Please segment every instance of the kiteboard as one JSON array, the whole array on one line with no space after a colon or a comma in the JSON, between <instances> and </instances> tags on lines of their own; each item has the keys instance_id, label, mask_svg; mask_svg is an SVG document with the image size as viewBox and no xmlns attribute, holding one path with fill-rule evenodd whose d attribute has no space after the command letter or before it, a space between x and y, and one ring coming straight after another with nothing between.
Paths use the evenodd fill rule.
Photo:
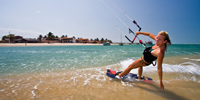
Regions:
<instances>
[{"instance_id":1,"label":"kiteboard","mask_svg":"<svg viewBox=\"0 0 200 100\"><path fill-rule=\"evenodd\" d=\"M120 78L116 77L117 75L117 73L121 73L123 71L114 71L110 69L107 69L107 71L106 75L111 78L113 79L120 80L127 82L135 82L139 81L144 82L153 82L153 79L145 76L142 76L141 79L138 79L138 75L133 73L129 73L125 75Z\"/></svg>"}]
</instances>

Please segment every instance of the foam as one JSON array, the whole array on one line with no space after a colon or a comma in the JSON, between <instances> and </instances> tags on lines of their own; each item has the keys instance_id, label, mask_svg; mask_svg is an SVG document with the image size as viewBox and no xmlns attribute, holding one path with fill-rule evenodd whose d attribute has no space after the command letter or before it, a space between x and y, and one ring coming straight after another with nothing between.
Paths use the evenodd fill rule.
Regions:
<instances>
[{"instance_id":1,"label":"foam","mask_svg":"<svg viewBox=\"0 0 200 100\"><path fill-rule=\"evenodd\" d=\"M193 59L185 58L181 58L184 59L194 61L200 61L200 59Z\"/></svg>"},{"instance_id":2,"label":"foam","mask_svg":"<svg viewBox=\"0 0 200 100\"><path fill-rule=\"evenodd\" d=\"M105 76L103 75L105 75L105 71L103 69L103 71L100 69L105 67L102 67L98 68L90 68L82 69L86 71L87 70L95 70L96 72L95 71L96 74L87 73L86 75L84 72L84 78L86 78L86 80L85 80L83 85L90 85L90 81L93 79L97 80L98 81L105 82L106 80ZM100 85L97 86L101 87L101 83Z\"/></svg>"},{"instance_id":3,"label":"foam","mask_svg":"<svg viewBox=\"0 0 200 100\"><path fill-rule=\"evenodd\" d=\"M190 62L186 62L179 64L175 65L163 64L163 72L173 73L174 72L183 73L187 73L196 75L200 75L200 66L194 63ZM136 60L130 59L126 59L128 60L121 61L120 63L122 67L121 70L123 70L127 68L131 63L135 61ZM157 72L157 66L150 65L146 67L143 67L143 72ZM138 69L134 69L130 71L133 73L138 73Z\"/></svg>"},{"instance_id":4,"label":"foam","mask_svg":"<svg viewBox=\"0 0 200 100\"><path fill-rule=\"evenodd\" d=\"M200 71L200 66L197 64L189 61L187 62L183 62L185 63L171 65L169 64L163 64L163 71L164 73L168 73L171 74L176 73L176 77L175 75L174 79L166 80L162 80L167 82L174 81L182 80L187 81L191 81L195 82L200 83L200 77L199 79ZM143 67L143 72L148 73L155 73L153 74L157 73L157 66L149 65L150 66ZM120 70L122 70L122 71L128 67L131 63L135 61L136 60L130 59L128 59L120 62L121 66L122 66ZM131 73L136 73L136 74L138 73L138 69L137 68L132 70L131 69ZM186 59L190 59L188 58L183 58ZM196 59L195 60L196 62Z\"/></svg>"},{"instance_id":5,"label":"foam","mask_svg":"<svg viewBox=\"0 0 200 100\"><path fill-rule=\"evenodd\" d=\"M34 90L31 91L32 95L32 98L35 98L36 94L35 95Z\"/></svg>"},{"instance_id":6,"label":"foam","mask_svg":"<svg viewBox=\"0 0 200 100\"><path fill-rule=\"evenodd\" d=\"M40 79L40 82L36 85L34 86L31 92L32 96L31 98L35 98L36 96L36 92L37 94L39 84L43 83L42 82Z\"/></svg>"},{"instance_id":7,"label":"foam","mask_svg":"<svg viewBox=\"0 0 200 100\"><path fill-rule=\"evenodd\" d=\"M121 81L122 85L125 86L133 87L129 82L125 82Z\"/></svg>"},{"instance_id":8,"label":"foam","mask_svg":"<svg viewBox=\"0 0 200 100\"><path fill-rule=\"evenodd\" d=\"M1 89L3 90L0 90L1 92L5 91L5 89Z\"/></svg>"}]
</instances>

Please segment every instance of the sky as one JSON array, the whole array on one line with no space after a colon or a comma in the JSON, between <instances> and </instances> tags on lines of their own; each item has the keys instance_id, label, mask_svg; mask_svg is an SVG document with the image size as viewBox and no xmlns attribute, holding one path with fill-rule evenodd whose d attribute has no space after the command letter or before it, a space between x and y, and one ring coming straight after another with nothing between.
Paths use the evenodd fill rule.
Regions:
<instances>
[{"instance_id":1,"label":"sky","mask_svg":"<svg viewBox=\"0 0 200 100\"><path fill-rule=\"evenodd\" d=\"M138 29L137 26L132 23L132 22L125 14L129 16L131 19L136 20L138 24L142 29L141 31L145 32L149 32L153 34L157 35L157 33L163 30L168 32L172 43L177 44L183 44L200 43L200 0L0 0L0 39L4 36L9 34L9 33L22 36L25 38L36 38L40 35L45 35L51 32L55 35L59 36L66 35L69 37L84 38L92 39L99 38L106 38L115 42L120 42L122 38L122 42L128 42L124 35L127 35L131 40L134 38L134 34L129 34L128 28L131 28L135 33ZM138 37L143 41L151 41L153 40L145 36L139 35ZM115 27L117 26L121 31L121 32ZM138 42L137 38L135 41Z\"/></svg>"}]
</instances>

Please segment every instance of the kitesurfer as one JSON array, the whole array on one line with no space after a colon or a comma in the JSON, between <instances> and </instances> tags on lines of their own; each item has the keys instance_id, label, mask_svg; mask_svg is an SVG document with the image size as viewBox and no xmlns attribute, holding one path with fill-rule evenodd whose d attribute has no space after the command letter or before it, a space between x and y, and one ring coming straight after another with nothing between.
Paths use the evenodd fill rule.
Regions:
<instances>
[{"instance_id":1,"label":"kitesurfer","mask_svg":"<svg viewBox=\"0 0 200 100\"><path fill-rule=\"evenodd\" d=\"M143 68L145 66L150 65L153 61L157 59L157 67L159 79L159 84L161 89L164 90L164 86L162 80L163 73L162 70L162 65L165 53L166 50L168 45L171 45L171 42L167 32L163 31L159 32L157 36L155 36L155 35L148 32L142 32L138 31L137 33L136 31L136 36L141 34L142 35L148 36L154 40L156 41L155 45L149 48L147 48L144 50L142 58L136 60L126 68L123 72L118 74L118 78L120 78L127 74L133 69L138 68L138 79L141 79Z\"/></svg>"}]
</instances>

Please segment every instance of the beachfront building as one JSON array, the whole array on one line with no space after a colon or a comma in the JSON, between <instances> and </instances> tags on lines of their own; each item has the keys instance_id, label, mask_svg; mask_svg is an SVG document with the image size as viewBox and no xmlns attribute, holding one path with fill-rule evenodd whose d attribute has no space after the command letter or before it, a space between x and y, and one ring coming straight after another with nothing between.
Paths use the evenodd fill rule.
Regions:
<instances>
[{"instance_id":1,"label":"beachfront building","mask_svg":"<svg viewBox=\"0 0 200 100\"><path fill-rule=\"evenodd\" d=\"M24 40L22 36L16 36L12 35L14 36L4 36L3 40L1 41L4 43L23 43Z\"/></svg>"},{"instance_id":2,"label":"beachfront building","mask_svg":"<svg viewBox=\"0 0 200 100\"><path fill-rule=\"evenodd\" d=\"M14 42L17 43L22 43L23 41L23 37L21 36L15 36L14 38Z\"/></svg>"},{"instance_id":3,"label":"beachfront building","mask_svg":"<svg viewBox=\"0 0 200 100\"><path fill-rule=\"evenodd\" d=\"M45 37L41 39L41 42L44 43L60 43L60 39L59 38L49 39Z\"/></svg>"},{"instance_id":4,"label":"beachfront building","mask_svg":"<svg viewBox=\"0 0 200 100\"><path fill-rule=\"evenodd\" d=\"M5 36L2 41L4 43L37 43L40 42L36 39L32 38L24 38L21 36Z\"/></svg>"},{"instance_id":5,"label":"beachfront building","mask_svg":"<svg viewBox=\"0 0 200 100\"><path fill-rule=\"evenodd\" d=\"M89 43L89 39L85 39L81 38L80 39L76 39L76 43Z\"/></svg>"},{"instance_id":6,"label":"beachfront building","mask_svg":"<svg viewBox=\"0 0 200 100\"><path fill-rule=\"evenodd\" d=\"M61 43L75 43L76 41L75 37L61 37L60 39Z\"/></svg>"},{"instance_id":7,"label":"beachfront building","mask_svg":"<svg viewBox=\"0 0 200 100\"><path fill-rule=\"evenodd\" d=\"M89 43L91 43L96 44L96 43L100 44L102 42L100 41L89 41Z\"/></svg>"},{"instance_id":8,"label":"beachfront building","mask_svg":"<svg viewBox=\"0 0 200 100\"><path fill-rule=\"evenodd\" d=\"M22 43L39 43L40 41L34 38L24 38Z\"/></svg>"},{"instance_id":9,"label":"beachfront building","mask_svg":"<svg viewBox=\"0 0 200 100\"><path fill-rule=\"evenodd\" d=\"M92 43L95 44L99 42L95 41L89 41L89 43Z\"/></svg>"}]
</instances>

